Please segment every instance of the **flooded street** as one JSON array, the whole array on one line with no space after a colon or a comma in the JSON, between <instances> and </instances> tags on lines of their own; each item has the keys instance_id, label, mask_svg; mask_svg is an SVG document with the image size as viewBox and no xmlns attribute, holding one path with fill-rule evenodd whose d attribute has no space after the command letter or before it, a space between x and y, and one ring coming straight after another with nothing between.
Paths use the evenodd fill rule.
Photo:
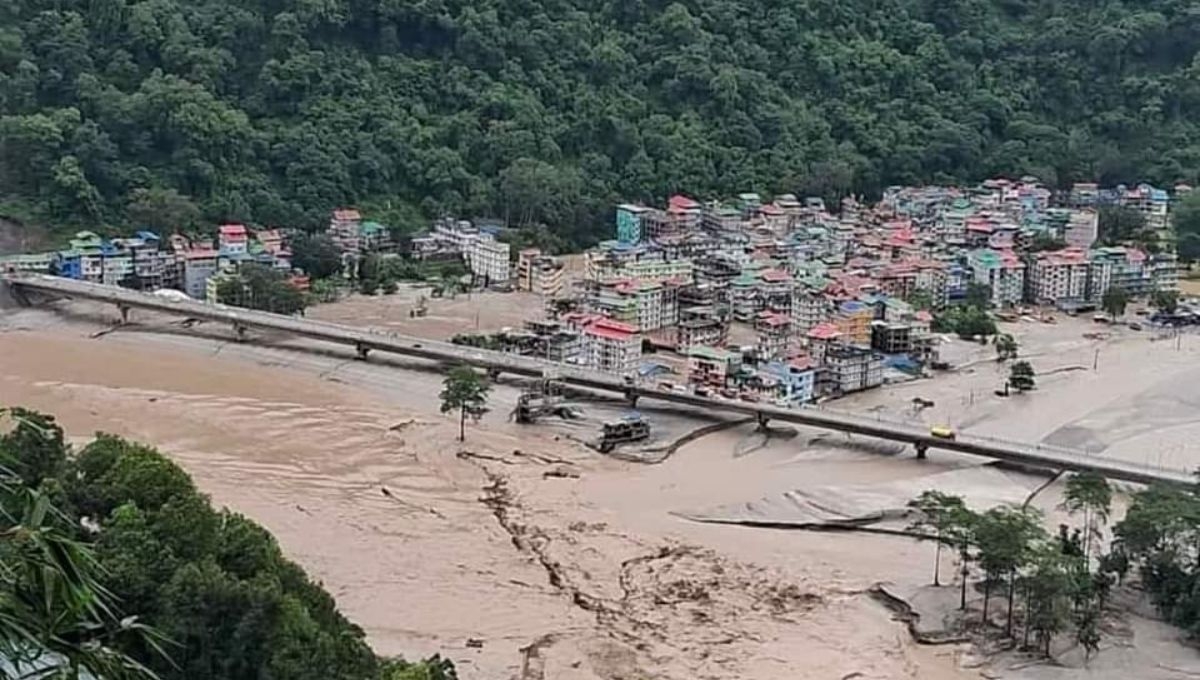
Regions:
<instances>
[{"instance_id":1,"label":"flooded street","mask_svg":"<svg viewBox=\"0 0 1200 680\"><path fill-rule=\"evenodd\" d=\"M219 328L202 338L159 319L94 337L105 326L33 308L0 315L0 401L54 413L75 438L103 430L152 444L183 464L215 502L248 515L274 532L285 552L326 585L348 617L363 627L378 652L416 657L439 652L455 661L463 678L953 678L980 677L977 670L959 670L968 651L961 646L921 647L868 592L879 581L903 590L929 582L932 548L898 536L753 528L698 520L816 510L845 514L892 508L933 485L983 505L1023 500L1046 479L992 468L985 461L935 451L923 462L901 447L850 440L843 435L802 430L793 437L759 440L749 425L718 432L686 444L660 464L647 465L606 458L568 438L561 427L515 425L507 420L520 386L505 380L494 389L490 412L459 444L455 419L437 413L441 376L429 365L353 361L342 351L274 337L271 346L228 342ZM991 347L954 343L974 364L953 374L878 390L830 405L1028 441L1044 441L1148 463L1193 468L1200 464L1196 412L1199 341L1189 336L1178 343L1124 330L1103 341L1081 337L1090 326L1011 325L1041 375L1037 392L1005 398L992 394L1004 378ZM648 407L643 410L656 426L683 433L697 420ZM1161 629L1138 628L1161 659L1178 652ZM1115 648L1085 676L1105 678L1131 649ZM357 307L320 310L313 316L353 323ZM1034 501L1053 515L1059 494L1053 486ZM1003 669L995 677L1069 677ZM910 411L915 395L936 402L923 413ZM403 322L403 333L440 316ZM373 310L363 325L389 324Z\"/></svg>"}]
</instances>

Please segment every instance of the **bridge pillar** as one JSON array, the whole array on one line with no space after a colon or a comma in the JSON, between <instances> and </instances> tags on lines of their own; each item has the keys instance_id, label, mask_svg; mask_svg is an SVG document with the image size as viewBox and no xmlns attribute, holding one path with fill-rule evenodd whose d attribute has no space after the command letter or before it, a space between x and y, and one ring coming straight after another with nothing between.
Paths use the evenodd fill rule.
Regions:
<instances>
[{"instance_id":1,"label":"bridge pillar","mask_svg":"<svg viewBox=\"0 0 1200 680\"><path fill-rule=\"evenodd\" d=\"M915 444L916 454L917 459L923 460L927 458L927 451L929 447L927 443L919 442Z\"/></svg>"},{"instance_id":2,"label":"bridge pillar","mask_svg":"<svg viewBox=\"0 0 1200 680\"><path fill-rule=\"evenodd\" d=\"M368 359L370 348L362 342L356 342L355 348L357 359L364 361Z\"/></svg>"},{"instance_id":3,"label":"bridge pillar","mask_svg":"<svg viewBox=\"0 0 1200 680\"><path fill-rule=\"evenodd\" d=\"M758 412L756 415L756 429L759 431L764 432L768 430L769 422L769 418L763 412Z\"/></svg>"},{"instance_id":4,"label":"bridge pillar","mask_svg":"<svg viewBox=\"0 0 1200 680\"><path fill-rule=\"evenodd\" d=\"M624 392L624 396L629 403L631 408L636 408L639 397L637 389L633 387L627 387Z\"/></svg>"},{"instance_id":5,"label":"bridge pillar","mask_svg":"<svg viewBox=\"0 0 1200 680\"><path fill-rule=\"evenodd\" d=\"M247 330L246 326L238 322L233 322L232 327L236 335L236 341L241 342L246 339L246 334Z\"/></svg>"},{"instance_id":6,"label":"bridge pillar","mask_svg":"<svg viewBox=\"0 0 1200 680\"><path fill-rule=\"evenodd\" d=\"M497 367L489 367L487 370L487 376L489 380L494 382L499 378L501 374L501 370Z\"/></svg>"},{"instance_id":7,"label":"bridge pillar","mask_svg":"<svg viewBox=\"0 0 1200 680\"><path fill-rule=\"evenodd\" d=\"M124 325L128 323L131 310L129 306L124 304L118 304L117 307L121 317L121 325Z\"/></svg>"}]
</instances>

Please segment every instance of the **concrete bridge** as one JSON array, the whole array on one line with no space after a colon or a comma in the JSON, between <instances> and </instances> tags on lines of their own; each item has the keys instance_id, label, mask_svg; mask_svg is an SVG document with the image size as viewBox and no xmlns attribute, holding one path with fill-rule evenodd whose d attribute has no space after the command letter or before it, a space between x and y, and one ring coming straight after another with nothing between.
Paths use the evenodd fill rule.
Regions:
<instances>
[{"instance_id":1,"label":"concrete bridge","mask_svg":"<svg viewBox=\"0 0 1200 680\"><path fill-rule=\"evenodd\" d=\"M922 459L930 447L980 456L1021 465L1058 470L1097 472L1111 479L1140 483L1194 484L1197 480L1189 471L1151 466L1106 458L1071 449L1011 441L959 433L954 440L932 436L926 426L816 408L790 409L761 404L716 399L667 391L644 389L616 376L531 358L400 335L384 333L313 320L171 298L119 288L48 276L9 276L5 280L13 296L27 304L39 296L72 298L115 304L125 322L131 309L140 309L229 325L242 341L250 330L267 330L353 347L360 359L367 359L371 352L382 352L446 363L465 363L485 370L494 376L503 373L539 378L552 375L556 381L581 388L621 394L635 404L640 399L664 401L695 407L699 412L721 412L754 416L762 423L781 421L911 444Z\"/></svg>"}]
</instances>

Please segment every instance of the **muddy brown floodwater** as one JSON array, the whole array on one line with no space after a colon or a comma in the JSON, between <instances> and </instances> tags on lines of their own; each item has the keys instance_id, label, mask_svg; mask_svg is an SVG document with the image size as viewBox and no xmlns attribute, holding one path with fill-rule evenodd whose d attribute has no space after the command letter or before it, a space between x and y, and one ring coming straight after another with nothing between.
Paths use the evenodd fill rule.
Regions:
<instances>
[{"instance_id":1,"label":"muddy brown floodwater","mask_svg":"<svg viewBox=\"0 0 1200 680\"><path fill-rule=\"evenodd\" d=\"M492 412L458 444L454 420L436 413L440 376L425 366L356 362L336 350L277 338L268 345L229 343L218 328L185 335L170 321L139 316L137 326L92 337L105 326L79 316L98 310L79 306L0 312L0 401L54 413L74 437L104 430L153 444L185 466L214 501L246 514L272 530L287 554L323 582L380 653L415 657L439 652L457 662L462 678L868 679L981 677L970 650L961 645L923 646L868 593L877 582L903 592L928 583L933 551L902 537L767 529L694 521L780 507L781 498L844 513L891 507L929 485L962 494L979 504L1021 499L1045 479L984 468L982 460L934 453L922 463L905 451L811 431L758 442L748 426L722 431L686 444L659 465L644 465L601 456L570 439L561 427L518 427L507 420L519 386L501 382L494 391ZM1101 343L1081 337L1082 326L1016 324L1014 329L1039 371L1086 362L1088 370L1064 370L1042 378L1038 392L1017 399L994 397L998 370L985 349L958 343L953 348L979 363L955 374L875 391L836 406L963 427L1013 438L1092 446L1106 455L1194 466L1200 459L1195 447L1196 349L1193 337L1176 344L1125 331ZM1187 668L1196 661L1162 625L1138 618L1127 644L1113 645L1086 671L988 666L991 677L1126 677L1102 669L1139 667L1141 647L1172 668ZM321 317L387 327L392 315L359 303L320 312ZM685 414L645 409L655 426L683 431L696 423ZM916 394L937 402L928 413L906 413ZM431 310L435 320L395 320L405 329L457 315ZM1052 486L1036 501L1053 514L1057 490ZM1136 677L1182 677L1168 671Z\"/></svg>"}]
</instances>

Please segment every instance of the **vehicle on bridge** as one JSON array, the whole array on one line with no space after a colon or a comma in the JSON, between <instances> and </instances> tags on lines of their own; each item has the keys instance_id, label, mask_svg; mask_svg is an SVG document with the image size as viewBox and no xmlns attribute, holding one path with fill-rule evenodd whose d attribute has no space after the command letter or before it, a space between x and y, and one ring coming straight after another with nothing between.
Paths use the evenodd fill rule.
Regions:
<instances>
[{"instance_id":1,"label":"vehicle on bridge","mask_svg":"<svg viewBox=\"0 0 1200 680\"><path fill-rule=\"evenodd\" d=\"M942 439L952 440L956 440L956 433L953 428L945 425L935 425L930 428L930 432L931 436Z\"/></svg>"}]
</instances>

